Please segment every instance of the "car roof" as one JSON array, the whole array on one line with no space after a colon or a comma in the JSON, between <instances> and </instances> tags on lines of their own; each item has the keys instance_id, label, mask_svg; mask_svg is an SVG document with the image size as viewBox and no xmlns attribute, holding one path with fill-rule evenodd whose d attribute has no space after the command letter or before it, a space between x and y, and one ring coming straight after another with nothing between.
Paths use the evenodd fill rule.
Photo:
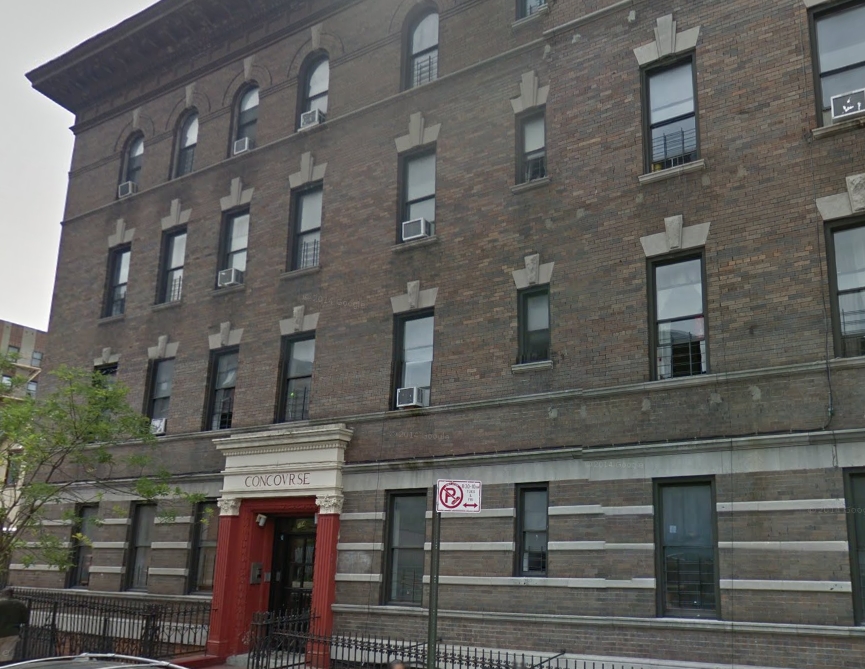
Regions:
<instances>
[{"instance_id":1,"label":"car roof","mask_svg":"<svg viewBox=\"0 0 865 669\"><path fill-rule=\"evenodd\" d=\"M36 659L5 665L5 669L10 669L14 667L20 667L28 669L129 669L133 667L150 667L168 669L186 669L166 661L140 657L114 654L84 653L76 656L62 656Z\"/></svg>"}]
</instances>

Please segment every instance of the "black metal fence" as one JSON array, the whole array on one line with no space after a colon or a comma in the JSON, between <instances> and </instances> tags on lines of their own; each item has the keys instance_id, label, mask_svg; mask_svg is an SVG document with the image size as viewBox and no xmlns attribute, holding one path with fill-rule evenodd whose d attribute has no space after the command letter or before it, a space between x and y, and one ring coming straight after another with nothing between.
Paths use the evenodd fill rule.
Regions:
<instances>
[{"instance_id":1,"label":"black metal fence","mask_svg":"<svg viewBox=\"0 0 865 669\"><path fill-rule=\"evenodd\" d=\"M273 669L277 667L288 667L305 666L306 642L310 634L310 625L315 618L310 613L310 609L304 610L291 610L284 612L263 612L255 613L250 627L248 669Z\"/></svg>"},{"instance_id":2,"label":"black metal fence","mask_svg":"<svg viewBox=\"0 0 865 669\"><path fill-rule=\"evenodd\" d=\"M283 669L306 666L329 666L333 669L358 669L368 667L384 667L392 660L399 659L412 669L421 669L426 666L428 650L427 643L372 636L356 633L339 633L326 637L314 635L314 623L296 621L291 624L275 624L270 614L258 614L263 617L253 623L252 634L256 634L250 647L248 669ZM615 659L567 657L565 651L542 654L487 649L439 642L436 648L436 666L440 669L647 669L641 663ZM271 650L278 643L280 651Z\"/></svg>"},{"instance_id":3,"label":"black metal fence","mask_svg":"<svg viewBox=\"0 0 865 669\"><path fill-rule=\"evenodd\" d=\"M23 588L14 588L14 596L30 608L29 624L22 631L18 654L21 660L62 655L73 655L85 652L115 653L161 659L204 652L209 629L210 601L135 599L54 592Z\"/></svg>"}]
</instances>

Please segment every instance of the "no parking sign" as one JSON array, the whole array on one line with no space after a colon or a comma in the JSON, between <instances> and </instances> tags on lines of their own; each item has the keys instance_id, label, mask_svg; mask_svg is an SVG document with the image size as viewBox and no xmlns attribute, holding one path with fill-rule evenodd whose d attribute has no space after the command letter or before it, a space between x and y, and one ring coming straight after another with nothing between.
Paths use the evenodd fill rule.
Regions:
<instances>
[{"instance_id":1,"label":"no parking sign","mask_svg":"<svg viewBox=\"0 0 865 669\"><path fill-rule=\"evenodd\" d=\"M436 511L440 512L459 513L477 513L481 511L481 497L482 485L481 481L470 481L438 480L437 487Z\"/></svg>"}]
</instances>

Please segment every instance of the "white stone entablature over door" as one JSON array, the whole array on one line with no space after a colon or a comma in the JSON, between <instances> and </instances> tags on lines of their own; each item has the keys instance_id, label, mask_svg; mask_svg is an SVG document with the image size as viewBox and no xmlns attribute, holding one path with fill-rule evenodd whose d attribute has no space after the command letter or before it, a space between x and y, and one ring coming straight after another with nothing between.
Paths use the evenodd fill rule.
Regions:
<instances>
[{"instance_id":1,"label":"white stone entablature over door","mask_svg":"<svg viewBox=\"0 0 865 669\"><path fill-rule=\"evenodd\" d=\"M215 447L226 456L222 493L223 499L268 498L314 496L321 498L330 496L342 498L342 474L345 450L354 431L341 424L288 428L234 436L214 440Z\"/></svg>"}]
</instances>

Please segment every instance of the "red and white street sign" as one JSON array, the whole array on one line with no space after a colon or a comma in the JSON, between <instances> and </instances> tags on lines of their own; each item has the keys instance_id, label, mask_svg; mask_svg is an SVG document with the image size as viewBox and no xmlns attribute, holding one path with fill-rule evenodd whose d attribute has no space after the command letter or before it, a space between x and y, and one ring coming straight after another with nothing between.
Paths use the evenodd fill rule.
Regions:
<instances>
[{"instance_id":1,"label":"red and white street sign","mask_svg":"<svg viewBox=\"0 0 865 669\"><path fill-rule=\"evenodd\" d=\"M482 485L481 481L470 481L438 480L437 485L436 511L440 512L461 513L477 513L481 511L481 497Z\"/></svg>"}]
</instances>

